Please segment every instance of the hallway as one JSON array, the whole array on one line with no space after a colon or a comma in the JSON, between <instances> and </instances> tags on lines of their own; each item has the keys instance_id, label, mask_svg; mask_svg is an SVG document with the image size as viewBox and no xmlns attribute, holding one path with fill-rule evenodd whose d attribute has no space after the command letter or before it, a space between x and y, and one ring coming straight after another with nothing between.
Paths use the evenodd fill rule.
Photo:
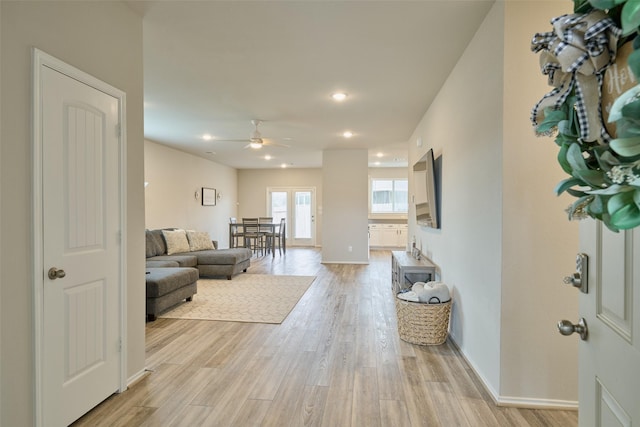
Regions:
<instances>
[{"instance_id":1,"label":"hallway","mask_svg":"<svg viewBox=\"0 0 640 427\"><path fill-rule=\"evenodd\" d=\"M467 364L450 343L439 346L415 346L400 340L396 330L395 309L390 286L391 266L389 251L372 251L369 265L321 265L319 249L289 248L286 255L253 260L247 273L306 275L316 275L317 279L281 325L166 319L160 318L146 326L147 375L124 393L113 396L78 421L73 426L341 426L524 426L577 426L577 411L537 410L497 407Z\"/></svg>"}]
</instances>

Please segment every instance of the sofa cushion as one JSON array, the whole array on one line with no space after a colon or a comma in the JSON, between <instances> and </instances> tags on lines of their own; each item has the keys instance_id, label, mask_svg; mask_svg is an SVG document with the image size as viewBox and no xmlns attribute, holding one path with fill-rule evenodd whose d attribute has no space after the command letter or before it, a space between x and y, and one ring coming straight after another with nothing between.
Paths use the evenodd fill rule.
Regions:
<instances>
[{"instance_id":1,"label":"sofa cushion","mask_svg":"<svg viewBox=\"0 0 640 427\"><path fill-rule=\"evenodd\" d=\"M158 255L162 255L166 253L166 246L164 242L164 238L162 234L161 230L146 230L145 234L146 248L146 258L152 257Z\"/></svg>"},{"instance_id":2,"label":"sofa cushion","mask_svg":"<svg viewBox=\"0 0 640 427\"><path fill-rule=\"evenodd\" d=\"M197 266L197 257L188 252L184 254L166 255L161 255L151 258L147 258L147 263L151 262L162 261L173 261L178 263L180 267L193 267Z\"/></svg>"},{"instance_id":3,"label":"sofa cushion","mask_svg":"<svg viewBox=\"0 0 640 427\"><path fill-rule=\"evenodd\" d=\"M178 253L189 252L190 250L189 243L187 239L186 232L183 230L162 230L163 235L166 243L167 249L167 255L170 255Z\"/></svg>"},{"instance_id":4,"label":"sofa cushion","mask_svg":"<svg viewBox=\"0 0 640 427\"><path fill-rule=\"evenodd\" d=\"M194 268L151 268L146 276L146 297L149 298L159 297L191 283L197 282L199 275L198 270Z\"/></svg>"},{"instance_id":5,"label":"sofa cushion","mask_svg":"<svg viewBox=\"0 0 640 427\"><path fill-rule=\"evenodd\" d=\"M146 257L148 258L156 255L156 253L152 234L151 234L150 230L146 230L145 233L145 243Z\"/></svg>"},{"instance_id":6,"label":"sofa cushion","mask_svg":"<svg viewBox=\"0 0 640 427\"><path fill-rule=\"evenodd\" d=\"M192 252L190 254L197 256L197 265L234 265L250 259L252 254L250 249L245 248L235 248L231 249L212 250Z\"/></svg>"},{"instance_id":7,"label":"sofa cushion","mask_svg":"<svg viewBox=\"0 0 640 427\"><path fill-rule=\"evenodd\" d=\"M158 255L162 255L166 254L166 246L162 232L162 230L146 230L146 254L147 258Z\"/></svg>"},{"instance_id":8,"label":"sofa cushion","mask_svg":"<svg viewBox=\"0 0 640 427\"><path fill-rule=\"evenodd\" d=\"M195 231L187 230L187 235L190 251L213 250L214 248L213 242L211 240L208 232L202 231Z\"/></svg>"},{"instance_id":9,"label":"sofa cushion","mask_svg":"<svg viewBox=\"0 0 640 427\"><path fill-rule=\"evenodd\" d=\"M163 268L176 267L180 267L180 265L177 261L165 260L147 260L146 263L146 268Z\"/></svg>"}]
</instances>

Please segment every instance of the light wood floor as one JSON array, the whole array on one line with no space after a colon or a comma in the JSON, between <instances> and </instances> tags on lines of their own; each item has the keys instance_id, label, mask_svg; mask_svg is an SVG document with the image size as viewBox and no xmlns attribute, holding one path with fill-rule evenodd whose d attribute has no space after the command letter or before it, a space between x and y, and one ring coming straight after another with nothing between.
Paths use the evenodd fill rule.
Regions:
<instances>
[{"instance_id":1,"label":"light wood floor","mask_svg":"<svg viewBox=\"0 0 640 427\"><path fill-rule=\"evenodd\" d=\"M282 325L166 319L160 319L146 325L147 375L124 393L113 396L78 421L73 426L320 426L336 427L407 426L577 426L577 411L515 409L497 407L464 360L450 343L439 346L415 346L400 340L397 335L394 304L390 286L390 251L372 251L370 265L321 265L319 250L290 248L285 255L252 260L249 273L316 275L316 280Z\"/></svg>"}]
</instances>

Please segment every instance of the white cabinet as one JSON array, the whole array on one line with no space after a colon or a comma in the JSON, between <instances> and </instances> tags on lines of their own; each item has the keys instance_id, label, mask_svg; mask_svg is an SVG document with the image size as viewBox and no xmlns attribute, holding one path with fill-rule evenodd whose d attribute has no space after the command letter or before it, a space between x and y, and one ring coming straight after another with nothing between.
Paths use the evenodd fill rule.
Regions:
<instances>
[{"instance_id":1,"label":"white cabinet","mask_svg":"<svg viewBox=\"0 0 640 427\"><path fill-rule=\"evenodd\" d=\"M398 227L397 242L397 246L400 247L406 248L408 245L408 225L406 224L399 224Z\"/></svg>"},{"instance_id":2,"label":"white cabinet","mask_svg":"<svg viewBox=\"0 0 640 427\"><path fill-rule=\"evenodd\" d=\"M382 226L379 224L370 224L369 227L369 232L370 236L369 245L371 247L375 247L382 246Z\"/></svg>"},{"instance_id":3,"label":"white cabinet","mask_svg":"<svg viewBox=\"0 0 640 427\"><path fill-rule=\"evenodd\" d=\"M389 247L397 247L397 240L398 229L396 224L384 224L382 227L382 246Z\"/></svg>"},{"instance_id":4,"label":"white cabinet","mask_svg":"<svg viewBox=\"0 0 640 427\"><path fill-rule=\"evenodd\" d=\"M406 247L407 243L407 229L409 227L405 224L370 224L369 227L370 239L369 243L370 247Z\"/></svg>"}]
</instances>

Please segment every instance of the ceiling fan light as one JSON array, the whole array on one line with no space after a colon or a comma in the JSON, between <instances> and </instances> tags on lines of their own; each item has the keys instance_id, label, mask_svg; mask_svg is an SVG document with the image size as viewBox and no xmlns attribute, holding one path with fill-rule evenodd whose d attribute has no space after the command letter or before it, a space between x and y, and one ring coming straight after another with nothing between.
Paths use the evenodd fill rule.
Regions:
<instances>
[{"instance_id":1,"label":"ceiling fan light","mask_svg":"<svg viewBox=\"0 0 640 427\"><path fill-rule=\"evenodd\" d=\"M331 95L332 99L339 102L343 101L347 98L347 94L342 92L336 92Z\"/></svg>"},{"instance_id":2,"label":"ceiling fan light","mask_svg":"<svg viewBox=\"0 0 640 427\"><path fill-rule=\"evenodd\" d=\"M258 141L251 141L249 145L251 149L258 149L262 148L262 142Z\"/></svg>"}]
</instances>

